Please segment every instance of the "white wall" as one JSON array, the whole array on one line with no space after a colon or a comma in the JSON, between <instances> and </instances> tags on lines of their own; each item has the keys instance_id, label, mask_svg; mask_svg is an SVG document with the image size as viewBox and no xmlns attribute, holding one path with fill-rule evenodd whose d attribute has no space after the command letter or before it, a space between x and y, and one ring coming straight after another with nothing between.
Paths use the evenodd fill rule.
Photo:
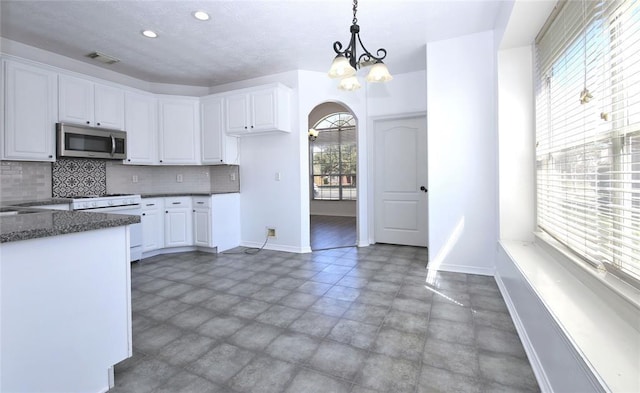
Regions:
<instances>
[{"instance_id":1,"label":"white wall","mask_svg":"<svg viewBox=\"0 0 640 393\"><path fill-rule=\"evenodd\" d=\"M524 47L502 50L498 54L498 87L499 103L498 107L499 147L499 194L500 238L506 240L516 240L533 241L533 233L535 229L535 183L534 130L535 122L534 115L533 62L531 45Z\"/></svg>"},{"instance_id":2,"label":"white wall","mask_svg":"<svg viewBox=\"0 0 640 393\"><path fill-rule=\"evenodd\" d=\"M391 115L413 113L426 111L427 107L426 100L426 71L423 70L404 74L394 75L394 79L390 82L386 83L372 83L368 85L367 100L367 109L369 117L375 117Z\"/></svg>"},{"instance_id":3,"label":"white wall","mask_svg":"<svg viewBox=\"0 0 640 393\"><path fill-rule=\"evenodd\" d=\"M492 32L489 31L427 44L427 101L428 123L429 207L429 240L430 268L434 269L481 274L493 274L497 240L497 134L495 116L496 81L495 76L495 52Z\"/></svg>"},{"instance_id":4,"label":"white wall","mask_svg":"<svg viewBox=\"0 0 640 393\"><path fill-rule=\"evenodd\" d=\"M292 99L293 131L289 134L274 134L241 138L240 145L241 213L242 244L246 246L261 246L265 239L265 226L277 228L277 238L269 239L266 248L294 252L310 252L309 204L308 149L308 115L314 107L323 102L338 102L348 107L358 120L358 141L366 143L366 121L360 121L367 118L366 103L366 87L356 92L343 92L337 89L337 82L328 78L325 73L305 71L295 71L218 87L211 93L278 81L295 89ZM367 198L359 198L358 203L359 229L358 238L366 240L359 245L367 245ZM363 177L359 184L362 190L367 190L367 159L366 148L359 155L359 175ZM280 173L280 180L276 181L276 173Z\"/></svg>"}]
</instances>

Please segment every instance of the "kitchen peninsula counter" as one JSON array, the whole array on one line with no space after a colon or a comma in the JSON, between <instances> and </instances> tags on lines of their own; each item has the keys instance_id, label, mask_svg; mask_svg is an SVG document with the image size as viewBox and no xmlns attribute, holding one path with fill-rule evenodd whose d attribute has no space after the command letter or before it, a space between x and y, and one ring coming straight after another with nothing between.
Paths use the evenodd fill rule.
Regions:
<instances>
[{"instance_id":1,"label":"kitchen peninsula counter","mask_svg":"<svg viewBox=\"0 0 640 393\"><path fill-rule=\"evenodd\" d=\"M94 213L78 211L68 211L25 208L11 206L0 208L0 243L11 242L81 232L140 223L140 217L132 215L122 215L102 213Z\"/></svg>"},{"instance_id":2,"label":"kitchen peninsula counter","mask_svg":"<svg viewBox=\"0 0 640 393\"><path fill-rule=\"evenodd\" d=\"M106 392L113 384L113 365L132 355L130 279L130 225L140 221L140 216L47 209L41 208L0 207L0 359L0 391L15 392L67 392L71 393Z\"/></svg>"}]
</instances>

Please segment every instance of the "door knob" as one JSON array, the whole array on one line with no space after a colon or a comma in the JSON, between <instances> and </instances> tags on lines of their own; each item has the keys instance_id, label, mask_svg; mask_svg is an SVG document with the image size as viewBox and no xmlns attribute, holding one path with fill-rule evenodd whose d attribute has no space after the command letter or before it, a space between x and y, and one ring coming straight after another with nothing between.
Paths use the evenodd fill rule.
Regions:
<instances>
[{"instance_id":1,"label":"door knob","mask_svg":"<svg viewBox=\"0 0 640 393\"><path fill-rule=\"evenodd\" d=\"M422 191L426 193L428 192L427 188L425 186L421 186L420 189Z\"/></svg>"}]
</instances>

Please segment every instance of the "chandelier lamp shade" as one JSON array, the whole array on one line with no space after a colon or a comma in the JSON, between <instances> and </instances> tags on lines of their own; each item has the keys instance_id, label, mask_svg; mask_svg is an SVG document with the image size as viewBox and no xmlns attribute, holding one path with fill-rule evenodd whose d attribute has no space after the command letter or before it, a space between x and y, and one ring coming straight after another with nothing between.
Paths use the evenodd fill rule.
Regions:
<instances>
[{"instance_id":1,"label":"chandelier lamp shade","mask_svg":"<svg viewBox=\"0 0 640 393\"><path fill-rule=\"evenodd\" d=\"M342 90L352 91L359 89L361 85L356 75L357 70L363 67L371 67L366 78L367 82L386 82L393 79L386 66L382 60L386 57L387 53L386 49L381 48L376 51L376 55L371 54L364 46L360 37L360 27L356 15L357 12L358 0L353 0L353 18L350 30L351 36L349 44L343 51L343 45L338 41L334 42L333 47L336 55L331 65L328 75L331 78L341 79L338 88ZM357 49L358 43L364 53L358 54Z\"/></svg>"}]
</instances>

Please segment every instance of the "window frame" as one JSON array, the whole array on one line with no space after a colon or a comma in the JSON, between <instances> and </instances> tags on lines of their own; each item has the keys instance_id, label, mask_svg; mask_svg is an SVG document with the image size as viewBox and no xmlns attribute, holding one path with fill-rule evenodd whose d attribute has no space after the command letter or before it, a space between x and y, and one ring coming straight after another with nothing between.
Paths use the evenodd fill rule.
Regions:
<instances>
[{"instance_id":1,"label":"window frame","mask_svg":"<svg viewBox=\"0 0 640 393\"><path fill-rule=\"evenodd\" d=\"M339 169L336 173L315 173L317 163L314 160L316 154L315 150L321 142L312 141L309 145L310 179L310 199L313 201L357 201L357 158L358 154L357 147L357 123L355 118L351 113L343 111L331 113L323 117L312 127L319 133L317 138L321 140L323 133L336 133L338 143L326 144L331 148L335 148L338 156L338 161L337 165ZM316 196L316 177L326 177L331 178L338 177L337 185L330 188L337 188L338 192L338 198L323 198ZM345 165L343 158L343 147L348 147L351 151L352 157L348 165L354 167L355 171L346 173L344 170ZM351 179L349 194L353 197L345 197L345 185L343 181L346 178ZM353 141L342 142L346 131L353 131Z\"/></svg>"}]
</instances>

